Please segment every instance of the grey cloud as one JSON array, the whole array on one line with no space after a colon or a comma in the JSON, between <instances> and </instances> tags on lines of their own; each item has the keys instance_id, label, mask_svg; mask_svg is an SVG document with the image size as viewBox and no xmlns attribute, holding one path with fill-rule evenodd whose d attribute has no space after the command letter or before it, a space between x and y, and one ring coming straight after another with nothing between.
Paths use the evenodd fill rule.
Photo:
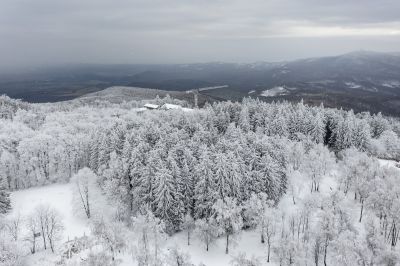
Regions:
<instances>
[{"instance_id":1,"label":"grey cloud","mask_svg":"<svg viewBox=\"0 0 400 266\"><path fill-rule=\"evenodd\" d=\"M206 61L243 61L288 59L309 56L347 52L352 50L363 49L386 51L396 50L400 43L400 1L388 0L375 1L371 0L337 0L333 1L317 0L208 0L199 1L191 0L8 0L1 0L0 5L0 65L14 65L75 62L128 63L160 63Z\"/></svg>"}]
</instances>

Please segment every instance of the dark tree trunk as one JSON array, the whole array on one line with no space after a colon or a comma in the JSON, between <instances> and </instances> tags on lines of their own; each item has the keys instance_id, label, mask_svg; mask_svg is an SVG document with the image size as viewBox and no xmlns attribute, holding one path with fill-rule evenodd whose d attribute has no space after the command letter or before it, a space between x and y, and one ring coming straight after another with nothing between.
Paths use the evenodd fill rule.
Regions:
<instances>
[{"instance_id":1,"label":"dark tree trunk","mask_svg":"<svg viewBox=\"0 0 400 266\"><path fill-rule=\"evenodd\" d=\"M229 252L229 234L227 234L226 237L226 249L225 253L228 254Z\"/></svg>"},{"instance_id":2,"label":"dark tree trunk","mask_svg":"<svg viewBox=\"0 0 400 266\"><path fill-rule=\"evenodd\" d=\"M44 245L44 248L46 251L47 247L46 240L45 231L43 225L41 227L41 232Z\"/></svg>"},{"instance_id":3,"label":"dark tree trunk","mask_svg":"<svg viewBox=\"0 0 400 266\"><path fill-rule=\"evenodd\" d=\"M327 238L325 242L324 255L324 266L327 266L327 261L326 263L327 255L328 241L328 240Z\"/></svg>"},{"instance_id":4,"label":"dark tree trunk","mask_svg":"<svg viewBox=\"0 0 400 266\"><path fill-rule=\"evenodd\" d=\"M265 243L264 230L265 229L262 229L261 236L261 243L264 244Z\"/></svg>"},{"instance_id":5,"label":"dark tree trunk","mask_svg":"<svg viewBox=\"0 0 400 266\"><path fill-rule=\"evenodd\" d=\"M361 224L363 214L364 200L361 200L361 209L360 214L359 221Z\"/></svg>"},{"instance_id":6,"label":"dark tree trunk","mask_svg":"<svg viewBox=\"0 0 400 266\"><path fill-rule=\"evenodd\" d=\"M36 240L34 232L33 234L33 239L31 251L32 254L35 254L36 250Z\"/></svg>"}]
</instances>

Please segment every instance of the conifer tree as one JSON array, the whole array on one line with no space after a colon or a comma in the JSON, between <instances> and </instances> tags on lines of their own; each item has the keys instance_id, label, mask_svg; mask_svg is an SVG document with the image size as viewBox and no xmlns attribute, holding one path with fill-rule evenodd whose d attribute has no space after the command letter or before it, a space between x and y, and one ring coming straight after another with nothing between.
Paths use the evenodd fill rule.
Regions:
<instances>
[{"instance_id":1,"label":"conifer tree","mask_svg":"<svg viewBox=\"0 0 400 266\"><path fill-rule=\"evenodd\" d=\"M10 195L8 191L7 191L5 179L0 177L0 214L4 214L11 210L11 206Z\"/></svg>"},{"instance_id":2,"label":"conifer tree","mask_svg":"<svg viewBox=\"0 0 400 266\"><path fill-rule=\"evenodd\" d=\"M212 171L212 163L208 154L207 148L203 146L199 164L197 167L196 174L198 178L198 181L195 188L195 196L194 194L195 202L195 217L198 219L208 218L211 217L212 211L212 207L216 199L215 183L214 179L214 175Z\"/></svg>"}]
</instances>

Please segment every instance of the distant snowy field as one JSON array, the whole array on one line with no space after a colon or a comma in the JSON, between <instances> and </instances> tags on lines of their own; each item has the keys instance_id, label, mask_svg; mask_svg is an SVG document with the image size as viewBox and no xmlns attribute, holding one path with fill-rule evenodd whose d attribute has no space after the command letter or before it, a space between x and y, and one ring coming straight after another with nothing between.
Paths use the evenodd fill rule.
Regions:
<instances>
[{"instance_id":1,"label":"distant snowy field","mask_svg":"<svg viewBox=\"0 0 400 266\"><path fill-rule=\"evenodd\" d=\"M280 95L284 95L287 94L288 90L284 87L280 86L272 88L271 89L265 90L262 92L261 92L260 96L268 97L272 97Z\"/></svg>"}]
</instances>

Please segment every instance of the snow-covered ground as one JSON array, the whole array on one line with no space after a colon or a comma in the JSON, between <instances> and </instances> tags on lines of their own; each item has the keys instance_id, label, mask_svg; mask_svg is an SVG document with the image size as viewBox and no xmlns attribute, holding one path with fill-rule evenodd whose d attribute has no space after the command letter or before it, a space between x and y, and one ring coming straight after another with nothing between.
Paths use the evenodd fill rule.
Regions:
<instances>
[{"instance_id":1,"label":"snow-covered ground","mask_svg":"<svg viewBox=\"0 0 400 266\"><path fill-rule=\"evenodd\" d=\"M204 87L197 89L200 91L214 90L215 89L226 88L230 86L228 85L221 85L219 86Z\"/></svg>"},{"instance_id":2,"label":"snow-covered ground","mask_svg":"<svg viewBox=\"0 0 400 266\"><path fill-rule=\"evenodd\" d=\"M66 242L69 239L73 239L85 235L90 235L90 227L87 219L77 213L73 207L72 190L74 184L56 184L46 186L27 189L13 192L11 196L13 211L8 215L9 217L19 214L23 217L29 216L38 205L47 204L61 213L65 229L62 242ZM190 246L187 245L187 236L185 232L179 233L168 239L164 245L165 250L175 247L179 247L182 251L189 253L192 261L197 265L201 262L208 266L219 266L230 265L231 258L241 252L245 252L249 257L256 256L263 260L266 254L266 246L260 243L260 234L256 231L251 230L249 231L244 231L240 237L236 246L232 246L230 254L225 255L225 238L218 239L215 244L211 246L209 251L207 252L203 243L194 238ZM31 265L49 265L60 258L47 251L41 251L34 255L28 255L26 261ZM134 265L129 251L118 255L118 259L122 260L122 266Z\"/></svg>"},{"instance_id":3,"label":"snow-covered ground","mask_svg":"<svg viewBox=\"0 0 400 266\"><path fill-rule=\"evenodd\" d=\"M37 187L13 192L11 195L12 211L9 215L10 216L20 215L22 217L27 217L32 214L35 208L40 205L47 204L58 211L62 216L65 229L63 236L63 240L73 239L90 233L89 225L85 219L80 216L75 214L72 205L72 184L55 184L42 187Z\"/></svg>"},{"instance_id":4,"label":"snow-covered ground","mask_svg":"<svg viewBox=\"0 0 400 266\"><path fill-rule=\"evenodd\" d=\"M400 87L400 81L394 80L388 80L390 81L386 81L382 83L382 86L389 87L389 88L393 88Z\"/></svg>"},{"instance_id":5,"label":"snow-covered ground","mask_svg":"<svg viewBox=\"0 0 400 266\"><path fill-rule=\"evenodd\" d=\"M72 192L73 184L55 184L46 186L17 191L12 193L11 196L13 211L7 216L11 216L19 214L23 217L29 216L36 207L41 204L47 204L59 211L62 215L65 228L63 239L64 242L75 237L79 237L90 234L89 224L87 219L77 214L73 207ZM163 245L163 249L170 249L174 247L178 247L183 251L188 253L193 263L196 265L203 263L208 266L227 266L231 263L232 257L244 252L249 257L255 257L259 258L263 265L278 265L273 262L266 264L266 245L260 244L260 234L255 230L242 231L237 244L231 247L229 256L225 254L225 239L220 237L207 253L204 244L193 236L189 247L187 244L187 236L185 232L178 233L171 237L169 237ZM282 199L277 207L287 215L295 214L299 207L302 200L309 195L309 185L306 179L297 181L304 184L298 190L296 197L295 197L297 204L293 204L292 196L289 191ZM29 265L50 265L59 259L59 256L54 255L49 251L41 251L36 254L27 256L26 260ZM322 198L338 188L334 177L335 170L322 179L319 193L314 193L315 197ZM357 221L359 213L359 207L358 203L350 198L346 198L346 204L351 211L352 215L353 224L358 225ZM130 252L126 251L117 255L123 266L135 265ZM388 160L379 160L382 166L395 167L396 162ZM362 234L363 228L356 228ZM106 211L102 211L103 214L108 215ZM85 251L79 256L85 256ZM104 209L110 208L107 205ZM80 258L74 258L79 261Z\"/></svg>"},{"instance_id":6,"label":"snow-covered ground","mask_svg":"<svg viewBox=\"0 0 400 266\"><path fill-rule=\"evenodd\" d=\"M271 97L279 95L284 95L287 91L287 89L281 86L279 86L271 89L265 90L260 94L260 96L269 97Z\"/></svg>"},{"instance_id":7,"label":"snow-covered ground","mask_svg":"<svg viewBox=\"0 0 400 266\"><path fill-rule=\"evenodd\" d=\"M379 159L379 161L382 167L383 166L390 167L394 167L398 169L400 172L400 168L397 166L400 166L400 163L393 160L389 160Z\"/></svg>"},{"instance_id":8,"label":"snow-covered ground","mask_svg":"<svg viewBox=\"0 0 400 266\"><path fill-rule=\"evenodd\" d=\"M355 89L362 88L362 87L361 85L354 82L345 82L346 86L348 86L350 88Z\"/></svg>"},{"instance_id":9,"label":"snow-covered ground","mask_svg":"<svg viewBox=\"0 0 400 266\"><path fill-rule=\"evenodd\" d=\"M256 256L262 261L266 261L266 245L261 244L260 235L257 231L251 230L242 232L237 244L238 245L232 247L228 255L225 254L225 238L221 238L212 246L208 252L206 250L204 244L194 238L190 246L187 245L187 237L186 233L180 233L168 240L167 247L179 246L184 251L190 254L192 262L196 265L203 263L208 266L226 266L230 265L230 262L234 256L238 255L238 253L243 252L249 257ZM271 263L267 265L275 265Z\"/></svg>"}]
</instances>

